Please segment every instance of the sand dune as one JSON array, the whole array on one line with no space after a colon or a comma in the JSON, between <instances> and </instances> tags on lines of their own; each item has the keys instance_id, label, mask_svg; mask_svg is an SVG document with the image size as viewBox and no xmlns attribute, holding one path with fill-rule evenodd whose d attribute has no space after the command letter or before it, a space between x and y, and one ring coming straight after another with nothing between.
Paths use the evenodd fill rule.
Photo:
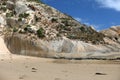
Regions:
<instances>
[{"instance_id":1,"label":"sand dune","mask_svg":"<svg viewBox=\"0 0 120 80\"><path fill-rule=\"evenodd\" d=\"M0 38L0 80L120 80L120 61L99 61L93 60L95 61L85 60L80 61L70 60L60 60L50 59L40 58L24 56L16 55L10 53L7 49L2 38Z\"/></svg>"}]
</instances>

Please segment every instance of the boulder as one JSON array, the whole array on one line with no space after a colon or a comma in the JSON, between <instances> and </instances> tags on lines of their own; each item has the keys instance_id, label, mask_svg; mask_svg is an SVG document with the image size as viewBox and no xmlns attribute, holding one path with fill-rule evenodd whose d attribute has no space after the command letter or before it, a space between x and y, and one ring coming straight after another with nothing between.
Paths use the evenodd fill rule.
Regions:
<instances>
[{"instance_id":1,"label":"boulder","mask_svg":"<svg viewBox=\"0 0 120 80\"><path fill-rule=\"evenodd\" d=\"M6 20L4 19L2 15L0 15L0 25L5 25L6 24Z\"/></svg>"},{"instance_id":2,"label":"boulder","mask_svg":"<svg viewBox=\"0 0 120 80\"><path fill-rule=\"evenodd\" d=\"M25 3L21 1L17 1L15 5L15 11L18 15L22 13L24 13L29 10L29 9Z\"/></svg>"},{"instance_id":3,"label":"boulder","mask_svg":"<svg viewBox=\"0 0 120 80\"><path fill-rule=\"evenodd\" d=\"M28 27L27 30L32 33L36 33L36 32L39 28L35 26L31 25L31 27Z\"/></svg>"},{"instance_id":4,"label":"boulder","mask_svg":"<svg viewBox=\"0 0 120 80\"><path fill-rule=\"evenodd\" d=\"M7 8L11 10L13 10L15 5L14 2L10 1L7 1Z\"/></svg>"},{"instance_id":5,"label":"boulder","mask_svg":"<svg viewBox=\"0 0 120 80\"><path fill-rule=\"evenodd\" d=\"M19 27L20 26L19 23L16 18L7 18L6 20L8 26L9 24L9 27Z\"/></svg>"}]
</instances>

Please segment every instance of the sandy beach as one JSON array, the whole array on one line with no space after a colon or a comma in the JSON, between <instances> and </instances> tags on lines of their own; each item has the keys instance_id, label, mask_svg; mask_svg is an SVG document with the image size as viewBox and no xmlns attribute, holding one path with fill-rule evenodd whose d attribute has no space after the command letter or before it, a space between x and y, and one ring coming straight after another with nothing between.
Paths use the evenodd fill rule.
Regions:
<instances>
[{"instance_id":1,"label":"sandy beach","mask_svg":"<svg viewBox=\"0 0 120 80\"><path fill-rule=\"evenodd\" d=\"M51 59L41 58L25 56L11 54L7 49L2 38L0 38L0 80L120 80L120 61L105 61L87 60L80 60L82 61L76 60L66 60L60 59L62 60L56 59Z\"/></svg>"}]
</instances>

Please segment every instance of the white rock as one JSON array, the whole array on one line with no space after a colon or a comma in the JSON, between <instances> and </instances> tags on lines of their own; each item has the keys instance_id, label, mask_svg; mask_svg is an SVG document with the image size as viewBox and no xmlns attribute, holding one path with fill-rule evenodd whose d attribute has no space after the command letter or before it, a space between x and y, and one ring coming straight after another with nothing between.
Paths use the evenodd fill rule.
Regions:
<instances>
[{"instance_id":1,"label":"white rock","mask_svg":"<svg viewBox=\"0 0 120 80\"><path fill-rule=\"evenodd\" d=\"M6 25L6 21L0 14L0 25Z\"/></svg>"},{"instance_id":2,"label":"white rock","mask_svg":"<svg viewBox=\"0 0 120 80\"><path fill-rule=\"evenodd\" d=\"M28 5L24 5L26 4L21 1L17 1L15 5L15 11L18 15L22 13L24 13L30 9L26 6Z\"/></svg>"},{"instance_id":3,"label":"white rock","mask_svg":"<svg viewBox=\"0 0 120 80\"><path fill-rule=\"evenodd\" d=\"M31 10L25 12L30 15L27 17L28 23L29 24L34 24L35 22L35 15L34 17L35 12Z\"/></svg>"}]
</instances>

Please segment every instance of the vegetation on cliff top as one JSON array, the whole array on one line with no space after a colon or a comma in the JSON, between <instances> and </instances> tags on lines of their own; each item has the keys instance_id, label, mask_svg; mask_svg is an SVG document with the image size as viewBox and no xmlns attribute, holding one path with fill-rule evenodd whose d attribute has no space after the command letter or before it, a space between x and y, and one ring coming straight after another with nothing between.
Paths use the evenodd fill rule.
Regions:
<instances>
[{"instance_id":1,"label":"vegetation on cliff top","mask_svg":"<svg viewBox=\"0 0 120 80\"><path fill-rule=\"evenodd\" d=\"M12 19L10 20L13 20L13 23L9 23L12 24L10 25L17 24L13 26L19 27L17 28L13 27L13 32L27 33L28 32L35 35L37 34L38 37L41 38L45 37L49 39L54 39L58 37L62 37L64 36L70 39L75 39L87 42L90 42L94 44L104 43L103 37L104 39L105 35L94 30L90 27L86 25L80 23L75 20L70 16L66 15L62 13L61 13L53 8L44 4L42 5L36 5L32 3L22 4L24 5L17 5L13 7L15 8L11 10L7 8L6 4L3 3L5 7L6 8L1 8L3 7L2 5L0 9L4 11L4 13L7 9L6 15L7 19L8 17ZM20 11L24 11L23 13L22 13L18 15L16 14L15 9L16 7L20 8ZM29 1L41 2L40 0L26 0ZM28 13L26 13L29 10L27 9L26 9L26 7L30 9ZM29 27L25 25L30 25ZM12 5L11 3L8 5ZM14 18L11 18L12 16ZM23 10L27 10L25 11ZM40 26L42 27L39 27ZM37 28L38 27L40 28Z\"/></svg>"}]
</instances>

